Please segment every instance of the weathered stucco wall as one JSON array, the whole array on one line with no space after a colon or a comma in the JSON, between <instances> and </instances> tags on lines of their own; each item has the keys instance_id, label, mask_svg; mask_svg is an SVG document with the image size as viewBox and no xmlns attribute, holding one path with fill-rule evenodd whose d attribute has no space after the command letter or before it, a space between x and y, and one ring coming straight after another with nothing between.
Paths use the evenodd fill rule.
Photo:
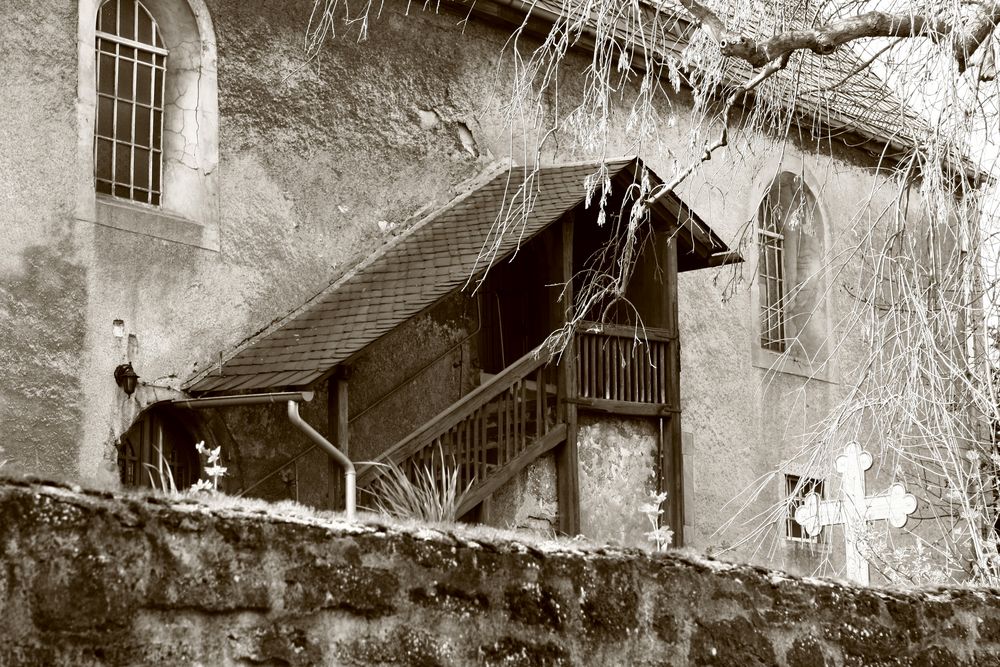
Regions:
<instances>
[{"instance_id":1,"label":"weathered stucco wall","mask_svg":"<svg viewBox=\"0 0 1000 667\"><path fill-rule=\"evenodd\" d=\"M805 667L815 665L1000 665L1000 596L996 591L960 589L907 593L862 589L825 581L799 579L774 571L667 554L653 558L642 553L518 541L508 536L469 531L348 524L332 516L285 516L136 497L117 498L36 483L0 483L0 662L7 664L86 665L200 664L339 665L720 665Z\"/></svg>"},{"instance_id":2,"label":"weathered stucco wall","mask_svg":"<svg viewBox=\"0 0 1000 667\"><path fill-rule=\"evenodd\" d=\"M754 347L758 347L756 245L742 248L746 263L736 269L682 273L679 284L682 417L686 469L685 514L694 520L684 539L700 548L729 549L754 529L762 528L757 539L736 549L737 557L808 574L821 567L842 568L844 549L841 530L824 532L829 545L810 550L784 538L785 515L776 509L786 498L783 475L775 472L778 464L790 460L805 463L801 455L806 438L850 390L854 370L864 362L866 352L861 334L850 328L850 314L857 306L850 289L859 282L860 261L849 261L866 231L883 224L898 190L884 175L858 159L858 154L834 143L824 144L820 152L790 140L785 157L788 163L809 173L822 187L817 189L826 240L829 320L829 343L835 350L828 377L811 379L754 363ZM684 186L682 195L727 239L734 238L755 216L762 195L773 175L780 148L759 138L739 148L740 169L734 172L730 164L710 162ZM840 430L842 439L807 467L792 467L788 472L826 477L828 496L839 494L839 479L833 473L833 459L848 438L857 437L864 443L864 428L851 423ZM868 490L873 493L885 490L893 480L891 468L877 466L868 473ZM899 530L893 536L903 544L912 538ZM732 280L737 288L722 299L724 288Z\"/></svg>"},{"instance_id":3,"label":"weathered stucco wall","mask_svg":"<svg viewBox=\"0 0 1000 667\"><path fill-rule=\"evenodd\" d=\"M76 94L76 2L35 3L30 6L3 1L0 5L0 42L4 54L0 59L0 379L0 422L3 426L0 459L16 458L38 474L70 476L77 472L76 454L86 402L80 391L79 368L85 353L86 311L85 264L73 235L74 170L66 165L76 147L76 126L73 113Z\"/></svg>"}]
</instances>

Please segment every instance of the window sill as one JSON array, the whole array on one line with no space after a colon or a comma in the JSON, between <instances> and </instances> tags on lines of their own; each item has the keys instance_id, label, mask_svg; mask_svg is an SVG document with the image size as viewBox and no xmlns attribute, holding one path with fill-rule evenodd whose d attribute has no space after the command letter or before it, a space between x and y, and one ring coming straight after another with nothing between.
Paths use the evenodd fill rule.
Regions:
<instances>
[{"instance_id":1,"label":"window sill","mask_svg":"<svg viewBox=\"0 0 1000 667\"><path fill-rule=\"evenodd\" d=\"M754 367L761 368L769 371L799 376L812 380L816 380L833 384L839 384L839 377L829 360L826 364L815 364L805 360L796 358L784 353L778 353L762 348L757 345L752 345L752 363Z\"/></svg>"},{"instance_id":2,"label":"window sill","mask_svg":"<svg viewBox=\"0 0 1000 667\"><path fill-rule=\"evenodd\" d=\"M784 536L782 541L786 552L797 555L808 556L824 555L832 553L832 544L825 533L820 535L818 541L808 541Z\"/></svg>"},{"instance_id":3,"label":"window sill","mask_svg":"<svg viewBox=\"0 0 1000 667\"><path fill-rule=\"evenodd\" d=\"M216 252L220 250L218 225L201 223L169 214L157 209L97 194L95 201L95 224L171 242L183 244Z\"/></svg>"}]
</instances>

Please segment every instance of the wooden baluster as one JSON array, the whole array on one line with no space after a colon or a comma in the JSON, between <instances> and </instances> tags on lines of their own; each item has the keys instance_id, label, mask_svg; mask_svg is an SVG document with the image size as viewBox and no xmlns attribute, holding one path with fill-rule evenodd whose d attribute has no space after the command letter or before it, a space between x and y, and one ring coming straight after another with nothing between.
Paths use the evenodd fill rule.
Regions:
<instances>
[{"instance_id":1,"label":"wooden baluster","mask_svg":"<svg viewBox=\"0 0 1000 667\"><path fill-rule=\"evenodd\" d=\"M501 393L496 400L496 414L497 418L496 437L496 456L498 463L504 455L504 435L506 426L505 419L505 394Z\"/></svg>"},{"instance_id":2,"label":"wooden baluster","mask_svg":"<svg viewBox=\"0 0 1000 667\"><path fill-rule=\"evenodd\" d=\"M629 401L630 392L628 375L627 354L627 350L628 340L623 338L617 338L618 343L617 360L619 371L619 400Z\"/></svg>"},{"instance_id":3,"label":"wooden baluster","mask_svg":"<svg viewBox=\"0 0 1000 667\"><path fill-rule=\"evenodd\" d=\"M520 402L521 389L522 381L516 381L512 387L513 417L513 437L512 458L516 458L520 451L521 425L523 410L523 406Z\"/></svg>"},{"instance_id":4,"label":"wooden baluster","mask_svg":"<svg viewBox=\"0 0 1000 667\"><path fill-rule=\"evenodd\" d=\"M513 417L513 388L509 386L505 393L505 417L506 421L505 440L505 455L503 461L505 463L511 459L513 455L512 439L514 422Z\"/></svg>"},{"instance_id":5,"label":"wooden baluster","mask_svg":"<svg viewBox=\"0 0 1000 667\"><path fill-rule=\"evenodd\" d=\"M473 411L467 419L466 424L468 443L464 461L465 477L463 483L463 487L472 479L471 466L477 431L475 420L477 411Z\"/></svg>"},{"instance_id":6,"label":"wooden baluster","mask_svg":"<svg viewBox=\"0 0 1000 667\"><path fill-rule=\"evenodd\" d=\"M593 377L595 373L595 361L590 346L592 336L586 335L581 338L580 343L581 354L586 355L587 363L587 370L585 380L585 388L581 388L580 391L585 393L586 397L594 397Z\"/></svg>"},{"instance_id":7,"label":"wooden baluster","mask_svg":"<svg viewBox=\"0 0 1000 667\"><path fill-rule=\"evenodd\" d=\"M597 366L597 356L595 344L596 337L592 335L588 335L586 339L586 344L588 351L589 362L588 379L588 391L589 397L595 398L599 398L599 387L597 378L599 373Z\"/></svg>"},{"instance_id":8,"label":"wooden baluster","mask_svg":"<svg viewBox=\"0 0 1000 667\"><path fill-rule=\"evenodd\" d=\"M635 394L634 401L641 403L643 402L644 388L644 368L642 364L643 356L644 344L640 342L633 346L631 360L635 367L634 375L635 379L634 390Z\"/></svg>"},{"instance_id":9,"label":"wooden baluster","mask_svg":"<svg viewBox=\"0 0 1000 667\"><path fill-rule=\"evenodd\" d=\"M619 387L619 394L620 400L627 401L631 401L631 391L629 375L629 366L627 362L628 348L630 342L628 339L618 338L618 362L620 369L621 381Z\"/></svg>"},{"instance_id":10,"label":"wooden baluster","mask_svg":"<svg viewBox=\"0 0 1000 667\"><path fill-rule=\"evenodd\" d=\"M624 362L625 346L626 340L620 337L615 337L615 364L617 379L617 400L626 401L627 391L627 378L625 374L626 368Z\"/></svg>"},{"instance_id":11,"label":"wooden baluster","mask_svg":"<svg viewBox=\"0 0 1000 667\"><path fill-rule=\"evenodd\" d=\"M622 346L622 339L618 337L613 337L613 362L615 390L613 397L616 400L623 400L624 393L624 389L622 381L622 376L623 366L621 362Z\"/></svg>"},{"instance_id":12,"label":"wooden baluster","mask_svg":"<svg viewBox=\"0 0 1000 667\"><path fill-rule=\"evenodd\" d=\"M495 399L496 405L496 418L497 422L496 431L496 457L498 462L502 458L503 454L504 441L505 419L504 413L505 407L504 393L502 393Z\"/></svg>"},{"instance_id":13,"label":"wooden baluster","mask_svg":"<svg viewBox=\"0 0 1000 667\"><path fill-rule=\"evenodd\" d=\"M646 363L648 367L647 392L647 396L646 401L650 403L656 403L656 376L657 372L656 365L656 355L655 357L656 346L656 342L647 342L647 356Z\"/></svg>"},{"instance_id":14,"label":"wooden baluster","mask_svg":"<svg viewBox=\"0 0 1000 667\"><path fill-rule=\"evenodd\" d=\"M521 381L521 388L521 451L527 448L529 435L528 431L531 411L528 399L528 389L526 381Z\"/></svg>"},{"instance_id":15,"label":"wooden baluster","mask_svg":"<svg viewBox=\"0 0 1000 667\"><path fill-rule=\"evenodd\" d=\"M480 452L481 460L479 472L481 482L486 478L486 465L488 454L489 435L490 413L490 404L488 403L483 408L482 422L481 426L482 430L482 447Z\"/></svg>"},{"instance_id":16,"label":"wooden baluster","mask_svg":"<svg viewBox=\"0 0 1000 667\"><path fill-rule=\"evenodd\" d=\"M545 365L535 371L536 390L535 405L535 416L536 420L535 427L535 437L540 438L544 432L544 425L543 420L544 416L543 409L543 398L546 391L545 378L544 371Z\"/></svg>"},{"instance_id":17,"label":"wooden baluster","mask_svg":"<svg viewBox=\"0 0 1000 667\"><path fill-rule=\"evenodd\" d=\"M594 345L597 358L597 381L599 390L596 398L608 398L608 386L607 377L604 371L604 346L595 341Z\"/></svg>"},{"instance_id":18,"label":"wooden baluster","mask_svg":"<svg viewBox=\"0 0 1000 667\"><path fill-rule=\"evenodd\" d=\"M645 392L645 366L643 363L645 360L645 343L640 343L634 348L633 355L633 362L636 366L636 396L635 400L640 403L644 402Z\"/></svg>"},{"instance_id":19,"label":"wooden baluster","mask_svg":"<svg viewBox=\"0 0 1000 667\"><path fill-rule=\"evenodd\" d=\"M624 368L626 391L626 395L625 400L632 402L637 400L636 386L634 357L636 348L635 339L626 339L623 351Z\"/></svg>"},{"instance_id":20,"label":"wooden baluster","mask_svg":"<svg viewBox=\"0 0 1000 667\"><path fill-rule=\"evenodd\" d=\"M485 434L486 416L486 405L477 409L477 419L476 426L477 434L476 439L477 445L472 454L472 462L471 479L476 480L477 485L482 478L481 465L482 452L485 448L486 432Z\"/></svg>"},{"instance_id":21,"label":"wooden baluster","mask_svg":"<svg viewBox=\"0 0 1000 667\"><path fill-rule=\"evenodd\" d=\"M633 367L633 400L642 403L642 370L641 363L643 344L634 341L631 350L630 362Z\"/></svg>"},{"instance_id":22,"label":"wooden baluster","mask_svg":"<svg viewBox=\"0 0 1000 667\"><path fill-rule=\"evenodd\" d=\"M591 376L590 381L592 385L590 397L597 398L601 398L602 392L600 381L600 365L598 356L597 341L597 337L593 335L588 336L588 347L590 348L591 366Z\"/></svg>"},{"instance_id":23,"label":"wooden baluster","mask_svg":"<svg viewBox=\"0 0 1000 667\"><path fill-rule=\"evenodd\" d=\"M631 402L636 401L636 395L634 389L635 380L634 379L634 365L631 358L634 354L634 340L626 339L622 339L622 351L623 373L625 389L624 392L625 400Z\"/></svg>"},{"instance_id":24,"label":"wooden baluster","mask_svg":"<svg viewBox=\"0 0 1000 667\"><path fill-rule=\"evenodd\" d=\"M660 382L663 386L663 404L670 403L670 375L673 364L670 359L670 346L666 343L660 343L660 354L663 358L663 369L660 373Z\"/></svg>"},{"instance_id":25,"label":"wooden baluster","mask_svg":"<svg viewBox=\"0 0 1000 667\"><path fill-rule=\"evenodd\" d=\"M519 407L518 403L519 391L519 382L515 381L510 388L511 398L511 417L512 435L510 451L510 460L515 459L518 453L519 431Z\"/></svg>"},{"instance_id":26,"label":"wooden baluster","mask_svg":"<svg viewBox=\"0 0 1000 667\"><path fill-rule=\"evenodd\" d=\"M642 400L646 403L656 403L652 400L653 362L652 352L648 342L642 346Z\"/></svg>"},{"instance_id":27,"label":"wooden baluster","mask_svg":"<svg viewBox=\"0 0 1000 667\"><path fill-rule=\"evenodd\" d=\"M658 367L657 379L658 385L658 402L664 405L667 401L666 393L667 385L665 378L668 372L666 355L665 350L665 346L659 341L657 345Z\"/></svg>"},{"instance_id":28,"label":"wooden baluster","mask_svg":"<svg viewBox=\"0 0 1000 667\"><path fill-rule=\"evenodd\" d=\"M527 391L527 382L522 380L520 383L520 419L521 441L519 454L527 448L529 415L530 414Z\"/></svg>"},{"instance_id":29,"label":"wooden baluster","mask_svg":"<svg viewBox=\"0 0 1000 667\"><path fill-rule=\"evenodd\" d=\"M471 433L470 446L466 468L466 476L465 485L475 479L475 473L476 453L479 447L479 436L480 430L478 424L480 417L481 408L477 408L472 414L470 422Z\"/></svg>"},{"instance_id":30,"label":"wooden baluster","mask_svg":"<svg viewBox=\"0 0 1000 667\"><path fill-rule=\"evenodd\" d=\"M601 391L599 381L600 372L598 356L594 347L594 336L589 336L587 343L591 350L591 381L593 384L593 388L591 392L591 397L596 398L601 398Z\"/></svg>"},{"instance_id":31,"label":"wooden baluster","mask_svg":"<svg viewBox=\"0 0 1000 667\"><path fill-rule=\"evenodd\" d=\"M444 454L442 465L444 467L444 462L454 459L458 460L462 455L465 445L465 440L462 425L463 427L462 420L452 428L455 434L454 439L454 448L453 452Z\"/></svg>"},{"instance_id":32,"label":"wooden baluster","mask_svg":"<svg viewBox=\"0 0 1000 667\"><path fill-rule=\"evenodd\" d=\"M619 348L615 352L615 364L618 371L618 401L628 401L628 376L625 374L629 367L625 365L625 338L614 338L618 343L615 347Z\"/></svg>"},{"instance_id":33,"label":"wooden baluster","mask_svg":"<svg viewBox=\"0 0 1000 667\"><path fill-rule=\"evenodd\" d=\"M466 445L464 449L462 457L458 463L460 472L459 476L460 482L463 488L470 478L471 474L469 469L469 465L474 447L474 435L475 431L474 427L475 413L473 409L463 422L466 434L465 437Z\"/></svg>"},{"instance_id":34,"label":"wooden baluster","mask_svg":"<svg viewBox=\"0 0 1000 667\"><path fill-rule=\"evenodd\" d=\"M611 385L611 394L608 398L616 402L619 398L618 391L618 371L619 367L618 360L618 339L614 337L609 336L607 340L608 356L608 370L610 371Z\"/></svg>"},{"instance_id":35,"label":"wooden baluster","mask_svg":"<svg viewBox=\"0 0 1000 667\"><path fill-rule=\"evenodd\" d=\"M505 463L513 457L513 440L512 436L514 423L513 414L513 392L510 386L505 393L505 422L506 420L505 457L503 463Z\"/></svg>"},{"instance_id":36,"label":"wooden baluster","mask_svg":"<svg viewBox=\"0 0 1000 667\"><path fill-rule=\"evenodd\" d=\"M469 447L467 425L467 417L459 422L456 426L458 433L458 445L454 453L446 459L448 466L454 466L458 471L459 480L462 476L461 465L465 457L465 453Z\"/></svg>"},{"instance_id":37,"label":"wooden baluster","mask_svg":"<svg viewBox=\"0 0 1000 667\"><path fill-rule=\"evenodd\" d=\"M517 383L515 382L509 389L510 429L509 434L508 453L509 451L507 462L516 457L517 437Z\"/></svg>"}]
</instances>

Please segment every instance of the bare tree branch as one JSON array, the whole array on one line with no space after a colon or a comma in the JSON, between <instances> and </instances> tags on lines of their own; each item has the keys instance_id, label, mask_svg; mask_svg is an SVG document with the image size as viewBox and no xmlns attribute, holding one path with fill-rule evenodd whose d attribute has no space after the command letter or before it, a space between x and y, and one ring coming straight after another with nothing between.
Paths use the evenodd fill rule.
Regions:
<instances>
[{"instance_id":1,"label":"bare tree branch","mask_svg":"<svg viewBox=\"0 0 1000 667\"><path fill-rule=\"evenodd\" d=\"M714 151L728 144L728 127L730 114L734 106L743 99L745 95L756 88L767 79L786 67L789 59L789 55L785 55L769 64L761 71L732 92L728 97L721 114L722 120L722 127L719 137L711 144L706 145L705 149L701 156L676 175L671 181L653 190L646 201L647 205L656 201L672 191L681 183L701 164L711 159Z\"/></svg>"},{"instance_id":2,"label":"bare tree branch","mask_svg":"<svg viewBox=\"0 0 1000 667\"><path fill-rule=\"evenodd\" d=\"M798 50L808 50L821 55L829 54L844 44L861 39L882 37L909 38L923 37L940 43L950 36L953 40L952 54L961 72L967 68L971 57L995 30L1000 19L1000 2L993 0L982 1L980 12L961 26L947 19L921 13L891 13L875 11L835 20L815 28L785 31L760 41L737 34L727 28L719 16L698 0L679 0L680 4L707 33L719 44L721 55L742 59L754 67L761 67L774 60Z\"/></svg>"}]
</instances>

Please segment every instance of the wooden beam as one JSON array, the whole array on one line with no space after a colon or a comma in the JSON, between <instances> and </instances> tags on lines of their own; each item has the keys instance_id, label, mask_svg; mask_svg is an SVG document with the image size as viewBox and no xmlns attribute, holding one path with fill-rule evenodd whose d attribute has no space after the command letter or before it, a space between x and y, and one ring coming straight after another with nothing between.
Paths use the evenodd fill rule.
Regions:
<instances>
[{"instance_id":1,"label":"wooden beam","mask_svg":"<svg viewBox=\"0 0 1000 667\"><path fill-rule=\"evenodd\" d=\"M667 289L666 289L668 329L674 338L668 343L667 403L674 411L670 418L663 420L661 452L663 484L672 492L668 501L670 524L674 531L674 546L682 546L684 542L683 529L684 523L683 460L681 424L680 377L680 358L678 290L678 258L676 238L667 239L666 267Z\"/></svg>"},{"instance_id":2,"label":"wooden beam","mask_svg":"<svg viewBox=\"0 0 1000 667\"><path fill-rule=\"evenodd\" d=\"M669 405L654 403L645 403L605 399L579 397L567 399L567 402L581 408L605 412L620 415L655 417L670 416L679 410Z\"/></svg>"},{"instance_id":3,"label":"wooden beam","mask_svg":"<svg viewBox=\"0 0 1000 667\"><path fill-rule=\"evenodd\" d=\"M676 338L676 334L670 332L666 329L640 325L628 326L585 321L581 321L579 327L581 331L597 333L609 336L621 337L631 339L647 340L668 342Z\"/></svg>"},{"instance_id":4,"label":"wooden beam","mask_svg":"<svg viewBox=\"0 0 1000 667\"><path fill-rule=\"evenodd\" d=\"M559 364L559 382L562 405L560 411L566 425L566 441L555 450L557 477L559 531L565 535L574 536L580 533L580 514L579 469L577 439L577 406L569 400L577 398L575 337L570 337ZM573 288L573 240L574 214L571 210L562 217L562 279L566 284L566 302L563 309L564 318L572 317L574 300Z\"/></svg>"},{"instance_id":5,"label":"wooden beam","mask_svg":"<svg viewBox=\"0 0 1000 667\"><path fill-rule=\"evenodd\" d=\"M329 378L328 385L328 427L330 441L335 447L350 458L349 437L348 391L348 373L345 369L341 369ZM344 503L344 489L343 470L332 458L328 458L328 489L327 506L331 509L342 510Z\"/></svg>"}]
</instances>

